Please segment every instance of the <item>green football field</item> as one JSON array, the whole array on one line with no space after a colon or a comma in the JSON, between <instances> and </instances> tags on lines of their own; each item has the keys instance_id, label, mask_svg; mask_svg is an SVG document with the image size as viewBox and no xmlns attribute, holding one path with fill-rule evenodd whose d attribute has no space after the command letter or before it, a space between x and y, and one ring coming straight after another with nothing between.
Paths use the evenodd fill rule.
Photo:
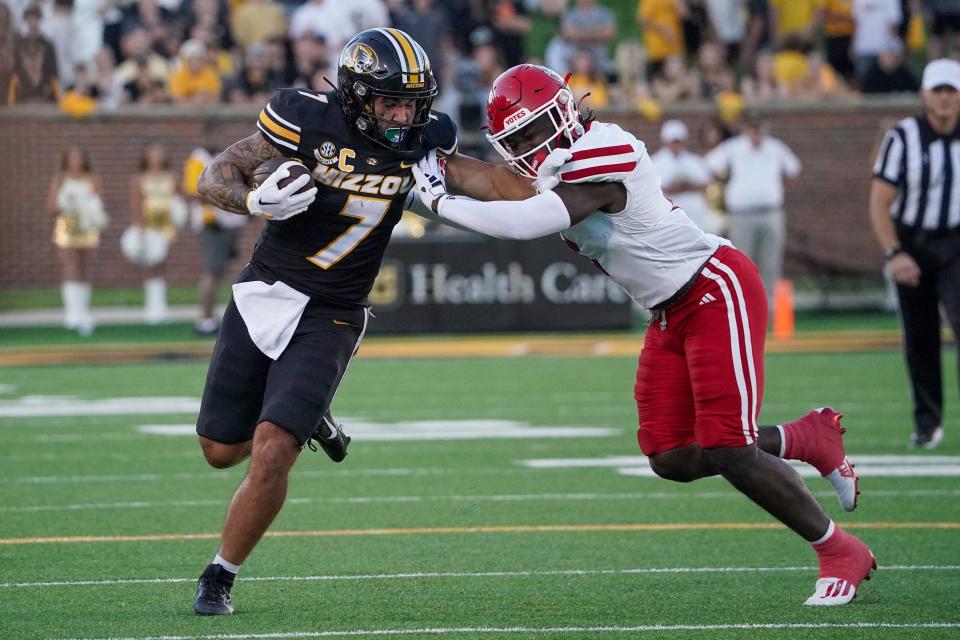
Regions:
<instances>
[{"instance_id":1,"label":"green football field","mask_svg":"<svg viewBox=\"0 0 960 640\"><path fill-rule=\"evenodd\" d=\"M861 472L861 506L853 515L841 511L826 482L814 475L807 482L833 517L872 546L880 567L852 605L836 608L803 607L816 579L816 557L807 545L717 478L681 485L652 477L635 443L634 358L533 357L458 359L357 359L333 406L354 438L347 461L336 466L321 454L305 451L291 479L287 505L244 567L233 591L235 616L199 619L191 611L196 577L214 555L227 503L244 469L217 471L206 466L191 434L205 374L204 361L0 368L0 638L390 638L863 638L960 638L960 403L952 350L947 356L947 439L937 452L907 451L911 406L899 351L769 355L762 423L789 420L816 406L831 405L845 411L848 450Z\"/></svg>"}]
</instances>

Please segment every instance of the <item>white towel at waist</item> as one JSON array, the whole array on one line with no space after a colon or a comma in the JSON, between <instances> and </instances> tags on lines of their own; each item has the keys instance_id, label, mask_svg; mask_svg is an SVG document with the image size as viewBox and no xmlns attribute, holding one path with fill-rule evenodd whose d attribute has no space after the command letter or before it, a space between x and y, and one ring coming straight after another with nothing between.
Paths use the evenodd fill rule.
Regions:
<instances>
[{"instance_id":1,"label":"white towel at waist","mask_svg":"<svg viewBox=\"0 0 960 640\"><path fill-rule=\"evenodd\" d=\"M270 285L260 281L249 281L232 285L234 299L239 312L245 323L251 339L262 352L273 360L278 359L292 338L308 301L309 297L280 281Z\"/></svg>"}]
</instances>

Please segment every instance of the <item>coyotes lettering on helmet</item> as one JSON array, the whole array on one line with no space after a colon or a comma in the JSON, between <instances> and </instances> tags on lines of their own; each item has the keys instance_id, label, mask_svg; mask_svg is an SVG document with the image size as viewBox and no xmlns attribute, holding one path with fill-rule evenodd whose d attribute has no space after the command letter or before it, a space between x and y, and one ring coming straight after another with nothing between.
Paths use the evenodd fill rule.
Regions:
<instances>
[{"instance_id":1,"label":"coyotes lettering on helmet","mask_svg":"<svg viewBox=\"0 0 960 640\"><path fill-rule=\"evenodd\" d=\"M563 79L553 71L539 65L523 64L508 69L495 80L488 98L487 111L489 126L488 140L497 152L520 173L529 177L536 177L537 168L551 151L557 148L569 146L585 132L573 96Z\"/></svg>"}]
</instances>

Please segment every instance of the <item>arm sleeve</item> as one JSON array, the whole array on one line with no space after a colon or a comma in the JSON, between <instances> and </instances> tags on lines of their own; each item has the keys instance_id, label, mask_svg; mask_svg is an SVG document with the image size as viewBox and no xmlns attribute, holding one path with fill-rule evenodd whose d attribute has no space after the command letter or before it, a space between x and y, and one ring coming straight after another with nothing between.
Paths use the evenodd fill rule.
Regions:
<instances>
[{"instance_id":1,"label":"arm sleeve","mask_svg":"<svg viewBox=\"0 0 960 640\"><path fill-rule=\"evenodd\" d=\"M896 186L900 181L902 176L904 149L904 143L897 129L891 129L885 136L873 168L873 176L881 179Z\"/></svg>"},{"instance_id":2,"label":"arm sleeve","mask_svg":"<svg viewBox=\"0 0 960 640\"><path fill-rule=\"evenodd\" d=\"M497 238L523 240L536 238L563 231L571 226L571 220L565 204L559 196L550 190L522 201L497 201L483 202L460 196L449 196L444 198L438 208L441 221L449 221L468 229Z\"/></svg>"}]
</instances>

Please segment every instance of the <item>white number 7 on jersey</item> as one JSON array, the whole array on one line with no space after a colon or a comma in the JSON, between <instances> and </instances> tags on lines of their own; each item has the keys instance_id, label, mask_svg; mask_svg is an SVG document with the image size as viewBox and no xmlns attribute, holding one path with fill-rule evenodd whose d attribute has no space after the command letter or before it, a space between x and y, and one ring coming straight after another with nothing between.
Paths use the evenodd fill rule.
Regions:
<instances>
[{"instance_id":1,"label":"white number 7 on jersey","mask_svg":"<svg viewBox=\"0 0 960 640\"><path fill-rule=\"evenodd\" d=\"M339 214L359 219L336 239L312 256L306 257L309 261L324 269L328 269L354 250L357 245L378 225L382 222L391 204L390 200L351 195Z\"/></svg>"}]
</instances>

